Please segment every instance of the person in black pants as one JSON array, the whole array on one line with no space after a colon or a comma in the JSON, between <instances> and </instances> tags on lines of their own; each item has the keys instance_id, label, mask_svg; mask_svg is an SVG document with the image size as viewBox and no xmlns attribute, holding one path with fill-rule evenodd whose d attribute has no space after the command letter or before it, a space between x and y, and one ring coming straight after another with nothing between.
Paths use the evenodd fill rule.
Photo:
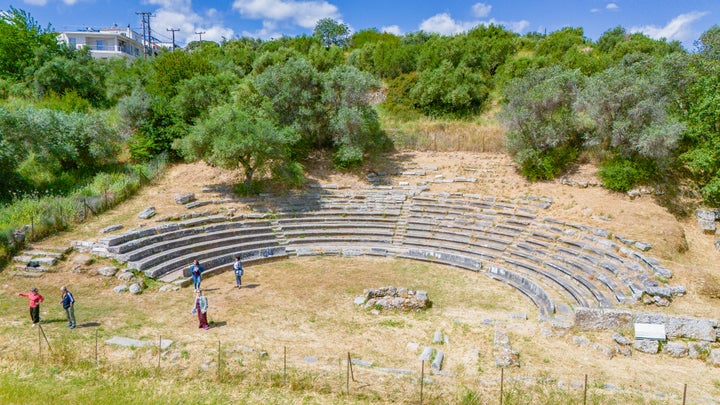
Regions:
<instances>
[{"instance_id":1,"label":"person in black pants","mask_svg":"<svg viewBox=\"0 0 720 405\"><path fill-rule=\"evenodd\" d=\"M44 300L43 296L39 294L37 287L33 287L29 293L19 293L18 296L22 296L27 297L29 301L30 315L33 323L32 325L33 327L40 322L40 318L39 314L40 310L40 305Z\"/></svg>"}]
</instances>

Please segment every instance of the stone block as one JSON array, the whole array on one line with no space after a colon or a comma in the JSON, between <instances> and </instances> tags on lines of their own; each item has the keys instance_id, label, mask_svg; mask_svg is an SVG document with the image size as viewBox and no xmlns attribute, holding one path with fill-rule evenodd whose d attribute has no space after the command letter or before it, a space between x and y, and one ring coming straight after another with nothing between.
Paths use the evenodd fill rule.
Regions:
<instances>
[{"instance_id":1,"label":"stone block","mask_svg":"<svg viewBox=\"0 0 720 405\"><path fill-rule=\"evenodd\" d=\"M116 224L103 228L99 231L99 233L104 234L113 232L119 230L123 228L123 225L119 224Z\"/></svg>"},{"instance_id":2,"label":"stone block","mask_svg":"<svg viewBox=\"0 0 720 405\"><path fill-rule=\"evenodd\" d=\"M629 345L633 342L632 341L626 337L619 334L620 333L614 333L612 337L615 342L621 345L625 346Z\"/></svg>"},{"instance_id":3,"label":"stone block","mask_svg":"<svg viewBox=\"0 0 720 405\"><path fill-rule=\"evenodd\" d=\"M630 311L620 310L605 310L589 308L576 308L575 313L575 326L582 330L591 330L622 329L631 327L633 320L633 316Z\"/></svg>"},{"instance_id":4,"label":"stone block","mask_svg":"<svg viewBox=\"0 0 720 405\"><path fill-rule=\"evenodd\" d=\"M683 342L677 342L671 341L666 343L663 347L662 352L670 355L677 358L684 357L688 357L688 346Z\"/></svg>"},{"instance_id":5,"label":"stone block","mask_svg":"<svg viewBox=\"0 0 720 405\"><path fill-rule=\"evenodd\" d=\"M635 340L633 343L633 347L638 351L645 353L654 354L658 353L659 347L659 341L655 340Z\"/></svg>"},{"instance_id":6,"label":"stone block","mask_svg":"<svg viewBox=\"0 0 720 405\"><path fill-rule=\"evenodd\" d=\"M176 203L181 204L186 204L196 200L195 199L195 194L190 192L185 192L187 193L183 193L175 194L174 199Z\"/></svg>"},{"instance_id":7,"label":"stone block","mask_svg":"<svg viewBox=\"0 0 720 405\"><path fill-rule=\"evenodd\" d=\"M714 366L716 367L720 367L720 349L712 349L708 358L709 363Z\"/></svg>"},{"instance_id":8,"label":"stone block","mask_svg":"<svg viewBox=\"0 0 720 405\"><path fill-rule=\"evenodd\" d=\"M420 356L419 355L419 360L429 361L432 357L432 355L434 351L432 347L427 346L425 347L424 347L422 352Z\"/></svg>"},{"instance_id":9,"label":"stone block","mask_svg":"<svg viewBox=\"0 0 720 405\"><path fill-rule=\"evenodd\" d=\"M118 268L114 266L108 266L98 269L98 274L99 274L106 277L110 277L114 276L117 272Z\"/></svg>"},{"instance_id":10,"label":"stone block","mask_svg":"<svg viewBox=\"0 0 720 405\"><path fill-rule=\"evenodd\" d=\"M442 369L442 364L444 357L444 352L442 351L438 351L436 355L431 364L431 368L438 371Z\"/></svg>"},{"instance_id":11,"label":"stone block","mask_svg":"<svg viewBox=\"0 0 720 405\"><path fill-rule=\"evenodd\" d=\"M138 218L143 219L148 219L156 215L156 212L155 207L150 206L146 208L137 215Z\"/></svg>"}]
</instances>

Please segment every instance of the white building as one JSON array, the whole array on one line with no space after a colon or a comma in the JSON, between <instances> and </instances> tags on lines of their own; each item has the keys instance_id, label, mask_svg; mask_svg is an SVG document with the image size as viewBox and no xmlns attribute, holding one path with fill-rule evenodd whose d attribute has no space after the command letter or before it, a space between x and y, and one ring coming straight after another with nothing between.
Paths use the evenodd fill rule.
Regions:
<instances>
[{"instance_id":1,"label":"white building","mask_svg":"<svg viewBox=\"0 0 720 405\"><path fill-rule=\"evenodd\" d=\"M75 49L89 48L92 56L97 59L106 59L114 57L137 58L143 57L144 53L143 39L142 35L135 32L129 28L122 28L116 26L109 28L105 28L97 30L93 29L88 29L84 31L71 31L61 32L58 36L58 40Z\"/></svg>"}]
</instances>

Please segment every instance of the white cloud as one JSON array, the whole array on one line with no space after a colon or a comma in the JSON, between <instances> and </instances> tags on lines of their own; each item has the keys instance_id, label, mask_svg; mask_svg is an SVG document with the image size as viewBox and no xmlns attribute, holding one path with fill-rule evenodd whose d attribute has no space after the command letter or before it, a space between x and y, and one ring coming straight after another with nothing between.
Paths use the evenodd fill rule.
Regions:
<instances>
[{"instance_id":1,"label":"white cloud","mask_svg":"<svg viewBox=\"0 0 720 405\"><path fill-rule=\"evenodd\" d=\"M404 34L398 25L392 25L390 26L385 26L380 29L380 32L388 33L400 36Z\"/></svg>"},{"instance_id":2,"label":"white cloud","mask_svg":"<svg viewBox=\"0 0 720 405\"><path fill-rule=\"evenodd\" d=\"M220 41L224 38L230 39L234 34L233 30L224 26L221 22L216 19L220 15L211 8L204 17L192 10L191 0L147 0L147 4L157 5L161 7L158 10L154 11L151 20L151 25L160 38L168 38L167 41L170 42L170 33L166 31L169 28L181 29L175 33L175 37L176 43L181 44L197 40L201 36L195 32L203 32L202 37L203 41Z\"/></svg>"},{"instance_id":3,"label":"white cloud","mask_svg":"<svg viewBox=\"0 0 720 405\"><path fill-rule=\"evenodd\" d=\"M47 5L47 0L23 0L24 3L29 5L38 6L43 6Z\"/></svg>"},{"instance_id":4,"label":"white cloud","mask_svg":"<svg viewBox=\"0 0 720 405\"><path fill-rule=\"evenodd\" d=\"M325 18L339 19L340 15L336 6L324 1L260 0L235 0L233 4L233 9L237 10L243 17L254 19L261 19L265 21L269 20L278 22L287 21L304 28L314 28L318 20Z\"/></svg>"},{"instance_id":5,"label":"white cloud","mask_svg":"<svg viewBox=\"0 0 720 405\"><path fill-rule=\"evenodd\" d=\"M591 13L595 13L600 12L600 9L596 8L594 8L590 10Z\"/></svg>"},{"instance_id":6,"label":"white cloud","mask_svg":"<svg viewBox=\"0 0 720 405\"><path fill-rule=\"evenodd\" d=\"M663 38L670 40L686 41L695 38L696 36L692 28L692 23L708 14L707 12L691 12L689 13L681 14L671 20L668 24L663 27L649 25L630 28L629 32L641 32L652 38L657 39Z\"/></svg>"},{"instance_id":7,"label":"white cloud","mask_svg":"<svg viewBox=\"0 0 720 405\"><path fill-rule=\"evenodd\" d=\"M608 10L615 10L619 9L619 6L615 3L608 3L605 8Z\"/></svg>"},{"instance_id":8,"label":"white cloud","mask_svg":"<svg viewBox=\"0 0 720 405\"><path fill-rule=\"evenodd\" d=\"M529 22L525 20L507 22L495 20L494 18L486 21L472 21L464 22L454 20L448 13L442 13L431 17L421 22L419 29L428 32L434 32L443 35L452 35L468 31L479 25L491 25L491 24L503 26L515 32L520 33L529 26Z\"/></svg>"},{"instance_id":9,"label":"white cloud","mask_svg":"<svg viewBox=\"0 0 720 405\"><path fill-rule=\"evenodd\" d=\"M284 35L276 30L276 23L271 21L263 21L263 24L262 28L254 32L246 31L242 31L242 36L247 37L258 38L263 40L267 40L279 38Z\"/></svg>"},{"instance_id":10,"label":"white cloud","mask_svg":"<svg viewBox=\"0 0 720 405\"><path fill-rule=\"evenodd\" d=\"M492 6L487 4L481 3L476 3L476 4L472 6L472 12L475 17L484 17L488 16L492 8Z\"/></svg>"}]
</instances>

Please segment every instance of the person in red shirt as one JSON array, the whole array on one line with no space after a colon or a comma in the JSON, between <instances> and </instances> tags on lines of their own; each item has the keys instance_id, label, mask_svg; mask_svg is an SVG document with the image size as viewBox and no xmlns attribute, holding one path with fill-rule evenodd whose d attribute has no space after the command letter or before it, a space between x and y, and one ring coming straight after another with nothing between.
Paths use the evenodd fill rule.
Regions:
<instances>
[{"instance_id":1,"label":"person in red shirt","mask_svg":"<svg viewBox=\"0 0 720 405\"><path fill-rule=\"evenodd\" d=\"M40 310L40 305L44 300L43 296L39 294L37 287L33 287L29 293L18 293L18 296L22 296L27 297L29 301L30 315L33 323L32 325L33 327L40 322L40 318L39 314Z\"/></svg>"}]
</instances>

